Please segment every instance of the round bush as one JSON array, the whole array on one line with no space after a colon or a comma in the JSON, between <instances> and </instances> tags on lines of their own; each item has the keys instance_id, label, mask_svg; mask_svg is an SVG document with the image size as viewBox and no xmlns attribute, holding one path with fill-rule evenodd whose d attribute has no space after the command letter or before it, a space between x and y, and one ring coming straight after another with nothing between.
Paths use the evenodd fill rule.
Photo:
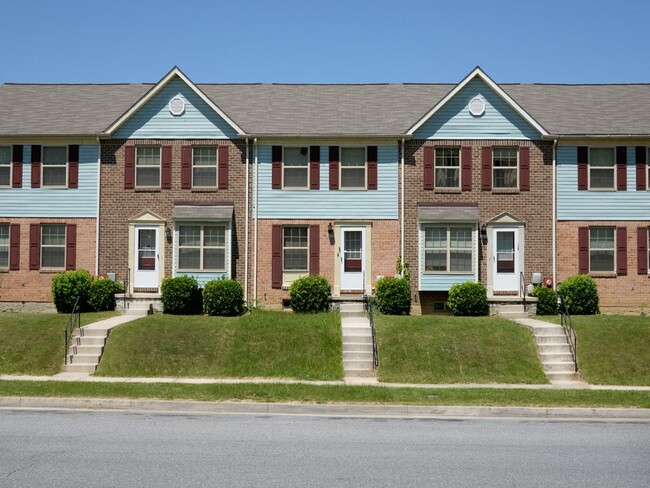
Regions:
<instances>
[{"instance_id":1,"label":"round bush","mask_svg":"<svg viewBox=\"0 0 650 488\"><path fill-rule=\"evenodd\" d=\"M72 313L76 298L79 297L79 311L83 312L88 310L88 295L92 279L90 273L82 268L77 270L64 272L55 274L52 279L52 297L58 313Z\"/></svg>"},{"instance_id":2,"label":"round bush","mask_svg":"<svg viewBox=\"0 0 650 488\"><path fill-rule=\"evenodd\" d=\"M201 313L201 294L196 279L189 276L179 276L174 278L165 278L161 285L161 298L163 309L163 313L167 314L182 315L187 315Z\"/></svg>"},{"instance_id":3,"label":"round bush","mask_svg":"<svg viewBox=\"0 0 650 488\"><path fill-rule=\"evenodd\" d=\"M599 313L599 300L597 288L595 281L590 276L583 274L579 274L569 278L562 283L559 288L559 292L564 298L565 302L570 314L575 315L589 315Z\"/></svg>"},{"instance_id":4,"label":"round bush","mask_svg":"<svg viewBox=\"0 0 650 488\"><path fill-rule=\"evenodd\" d=\"M123 291L121 284L109 279L95 279L90 285L88 297L88 304L90 309L94 311L113 311L116 307L116 303L115 294Z\"/></svg>"},{"instance_id":5,"label":"round bush","mask_svg":"<svg viewBox=\"0 0 650 488\"><path fill-rule=\"evenodd\" d=\"M557 303L558 297L556 292L551 288L536 286L533 291L533 296L538 299L537 306L537 315L553 315L557 314L558 305Z\"/></svg>"},{"instance_id":6,"label":"round bush","mask_svg":"<svg viewBox=\"0 0 650 488\"><path fill-rule=\"evenodd\" d=\"M381 313L389 315L409 315L411 307L411 293L408 279L403 278L385 277L377 280L375 296L377 308Z\"/></svg>"},{"instance_id":7,"label":"round bush","mask_svg":"<svg viewBox=\"0 0 650 488\"><path fill-rule=\"evenodd\" d=\"M322 276L312 275L299 278L292 283L289 290L292 310L295 312L309 312L314 313L328 310L331 299L331 287L327 279Z\"/></svg>"},{"instance_id":8,"label":"round bush","mask_svg":"<svg viewBox=\"0 0 650 488\"><path fill-rule=\"evenodd\" d=\"M243 294L243 290L241 285L238 281L230 279L212 280L207 283L203 290L203 307L205 312L211 316L236 316L242 314L244 307Z\"/></svg>"},{"instance_id":9,"label":"round bush","mask_svg":"<svg viewBox=\"0 0 650 488\"><path fill-rule=\"evenodd\" d=\"M481 316L489 314L489 308L486 289L482 284L468 281L461 284L453 285L450 290L447 305L454 315L459 316Z\"/></svg>"}]
</instances>

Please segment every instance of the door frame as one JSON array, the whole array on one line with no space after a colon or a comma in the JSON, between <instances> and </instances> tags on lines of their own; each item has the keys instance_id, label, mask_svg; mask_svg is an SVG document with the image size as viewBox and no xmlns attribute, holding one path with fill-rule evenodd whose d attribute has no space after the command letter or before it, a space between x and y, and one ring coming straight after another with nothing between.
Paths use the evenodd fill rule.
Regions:
<instances>
[{"instance_id":1,"label":"door frame","mask_svg":"<svg viewBox=\"0 0 650 488\"><path fill-rule=\"evenodd\" d=\"M516 296L521 298L520 281L520 273L525 270L525 223L519 219L508 213L504 213L486 223L488 240L486 254L485 258L487 271L487 289L488 297L500 296L501 292L505 295L513 296L513 294L507 292L516 292ZM497 231L503 231L510 230L515 232L515 267L513 281L514 287L511 289L499 289L499 284L495 283L496 271L496 237Z\"/></svg>"},{"instance_id":2,"label":"door frame","mask_svg":"<svg viewBox=\"0 0 650 488\"><path fill-rule=\"evenodd\" d=\"M342 265L343 239L343 230L361 230L363 233L362 271L363 275L363 281L365 284L365 290L358 290L367 294L372 292L371 272L372 266L371 254L372 236L372 224L367 222L354 222L334 222L335 238L334 267L334 287L333 291L334 295L340 295L342 289L347 290L341 287L343 264Z\"/></svg>"},{"instance_id":3,"label":"door frame","mask_svg":"<svg viewBox=\"0 0 650 488\"><path fill-rule=\"evenodd\" d=\"M136 236L136 229L141 227L156 228L158 241L157 242L159 259L157 260L158 270L158 283L157 288L160 293L160 284L164 276L165 264L165 227L166 223L164 219L158 215L150 211L144 211L128 220L128 234L129 238L128 253L129 281L129 288L126 293L133 294L135 287L135 266L137 261Z\"/></svg>"}]
</instances>

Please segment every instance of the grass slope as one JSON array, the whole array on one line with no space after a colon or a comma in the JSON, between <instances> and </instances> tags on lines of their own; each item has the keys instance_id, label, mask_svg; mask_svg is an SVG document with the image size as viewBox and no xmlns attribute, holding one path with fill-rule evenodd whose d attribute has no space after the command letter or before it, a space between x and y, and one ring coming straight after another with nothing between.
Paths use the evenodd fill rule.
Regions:
<instances>
[{"instance_id":1,"label":"grass slope","mask_svg":"<svg viewBox=\"0 0 650 488\"><path fill-rule=\"evenodd\" d=\"M148 377L162 376L195 377L268 377L329 380L342 378L340 317L338 313L320 314L294 314L282 312L256 311L245 316L232 318L222 317L154 315L120 326L112 331L96 374L102 376Z\"/></svg>"},{"instance_id":2,"label":"grass slope","mask_svg":"<svg viewBox=\"0 0 650 488\"><path fill-rule=\"evenodd\" d=\"M379 379L384 382L443 384L441 383L522 383L531 384L548 382L541 368L531 331L510 321L494 317L465 318L445 316L400 317L376 315L376 323L379 359Z\"/></svg>"}]
</instances>

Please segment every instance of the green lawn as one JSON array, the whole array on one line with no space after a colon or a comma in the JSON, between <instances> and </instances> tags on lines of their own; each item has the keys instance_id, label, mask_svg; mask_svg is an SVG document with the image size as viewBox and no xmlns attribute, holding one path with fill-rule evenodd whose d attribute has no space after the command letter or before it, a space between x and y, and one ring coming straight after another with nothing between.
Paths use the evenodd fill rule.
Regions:
<instances>
[{"instance_id":1,"label":"green lawn","mask_svg":"<svg viewBox=\"0 0 650 488\"><path fill-rule=\"evenodd\" d=\"M585 380L593 384L650 386L650 317L614 315L595 315L591 316L573 316L572 321L576 331L578 364ZM560 323L559 316L546 316L539 319Z\"/></svg>"},{"instance_id":2,"label":"green lawn","mask_svg":"<svg viewBox=\"0 0 650 488\"><path fill-rule=\"evenodd\" d=\"M241 317L174 316L159 314L143 318L116 328L110 334L105 351L96 374L106 376L137 377L269 377L320 380L343 379L340 319L339 313L311 314L296 314L284 312L256 311Z\"/></svg>"},{"instance_id":3,"label":"green lawn","mask_svg":"<svg viewBox=\"0 0 650 488\"><path fill-rule=\"evenodd\" d=\"M379 362L379 378L381 382L424 383L440 384L447 383L522 383L531 384L548 382L541 368L532 334L529 330L510 321L494 317L406 316L385 316L377 314L375 320L377 335Z\"/></svg>"},{"instance_id":4,"label":"green lawn","mask_svg":"<svg viewBox=\"0 0 650 488\"><path fill-rule=\"evenodd\" d=\"M0 374L43 375L52 375L60 372L64 359L64 331L69 315L52 313L0 313ZM98 313L87 313L81 314L81 326L86 325L95 321L114 316L116 312L102 312Z\"/></svg>"}]
</instances>

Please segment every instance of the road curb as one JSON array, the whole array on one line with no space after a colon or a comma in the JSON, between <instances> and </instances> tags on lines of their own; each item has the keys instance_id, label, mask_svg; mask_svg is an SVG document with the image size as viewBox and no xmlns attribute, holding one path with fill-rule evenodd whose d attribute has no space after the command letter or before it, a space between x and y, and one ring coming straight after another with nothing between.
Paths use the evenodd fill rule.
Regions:
<instances>
[{"instance_id":1,"label":"road curb","mask_svg":"<svg viewBox=\"0 0 650 488\"><path fill-rule=\"evenodd\" d=\"M164 413L241 414L276 415L303 415L345 417L439 418L526 418L568 420L588 419L593 420L623 420L650 421L650 409L618 408L514 407L466 406L419 406L395 405L318 404L280 403L182 401L137 399L42 397L0 397L0 408L11 409L62 409L144 411Z\"/></svg>"}]
</instances>

